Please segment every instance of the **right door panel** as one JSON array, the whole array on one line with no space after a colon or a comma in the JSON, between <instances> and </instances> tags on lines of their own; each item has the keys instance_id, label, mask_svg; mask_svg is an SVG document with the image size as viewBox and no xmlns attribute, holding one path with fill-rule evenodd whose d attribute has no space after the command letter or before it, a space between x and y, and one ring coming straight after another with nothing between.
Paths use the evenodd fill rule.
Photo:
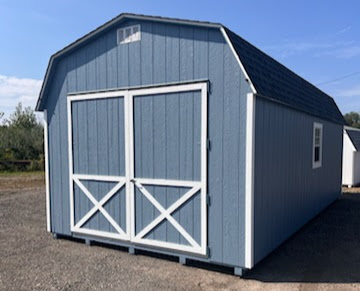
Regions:
<instances>
[{"instance_id":1,"label":"right door panel","mask_svg":"<svg viewBox=\"0 0 360 291\"><path fill-rule=\"evenodd\" d=\"M133 97L133 112L134 160L134 203L135 217L134 236L131 241L197 253L204 253L201 234L202 226L202 197L206 197L202 191L202 169L201 164L202 150L202 90L157 94L137 95Z\"/></svg>"}]
</instances>

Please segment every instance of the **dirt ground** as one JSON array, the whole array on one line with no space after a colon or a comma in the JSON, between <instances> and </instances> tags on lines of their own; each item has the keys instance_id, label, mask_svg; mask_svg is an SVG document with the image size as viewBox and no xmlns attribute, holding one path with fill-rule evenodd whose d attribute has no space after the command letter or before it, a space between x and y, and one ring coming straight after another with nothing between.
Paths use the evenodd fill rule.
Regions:
<instances>
[{"instance_id":1,"label":"dirt ground","mask_svg":"<svg viewBox=\"0 0 360 291\"><path fill-rule=\"evenodd\" d=\"M100 246L88 246L84 244L63 239L54 240L45 229L45 195L43 174L0 177L0 290L165 290L324 290L360 290L360 189L352 189L346 193L321 214L260 263L243 278L218 272L181 265L174 262L141 255L130 255L126 252Z\"/></svg>"}]
</instances>

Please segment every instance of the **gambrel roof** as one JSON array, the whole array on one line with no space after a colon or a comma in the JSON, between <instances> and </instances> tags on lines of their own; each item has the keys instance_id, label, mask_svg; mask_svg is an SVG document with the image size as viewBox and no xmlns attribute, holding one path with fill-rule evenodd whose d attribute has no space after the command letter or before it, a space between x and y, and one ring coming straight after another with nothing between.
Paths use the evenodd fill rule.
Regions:
<instances>
[{"instance_id":1,"label":"gambrel roof","mask_svg":"<svg viewBox=\"0 0 360 291\"><path fill-rule=\"evenodd\" d=\"M284 66L252 45L230 30L226 29L228 35L236 51L259 95L270 98L299 110L337 123L344 124L344 119L335 102L331 97Z\"/></svg>"},{"instance_id":2,"label":"gambrel roof","mask_svg":"<svg viewBox=\"0 0 360 291\"><path fill-rule=\"evenodd\" d=\"M344 124L344 120L342 115L333 99L328 95L290 70L249 43L221 24L217 23L194 21L178 19L123 13L73 43L51 56L39 98L36 107L37 112L43 110L49 84L57 63L61 57L69 52L74 50L79 46L91 40L96 36L105 31L112 28L119 23L127 19L146 20L169 23L175 23L184 25L199 26L218 29L222 31L230 47L233 49L235 56L238 60L254 92L259 96L270 99L282 104L309 114L337 123Z\"/></svg>"}]
</instances>

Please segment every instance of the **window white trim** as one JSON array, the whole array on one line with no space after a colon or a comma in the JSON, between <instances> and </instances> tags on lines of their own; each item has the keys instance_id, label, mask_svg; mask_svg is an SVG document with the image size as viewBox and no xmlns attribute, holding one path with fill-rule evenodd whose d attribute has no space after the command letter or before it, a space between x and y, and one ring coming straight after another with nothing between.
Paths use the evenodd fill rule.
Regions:
<instances>
[{"instance_id":1,"label":"window white trim","mask_svg":"<svg viewBox=\"0 0 360 291\"><path fill-rule=\"evenodd\" d=\"M314 122L313 127L313 137L312 156L312 164L313 170L322 166L322 161L323 143L323 124L316 122ZM319 147L319 160L317 161L315 161L315 147ZM320 144L316 145L316 130L318 129L320 130L319 143Z\"/></svg>"},{"instance_id":2,"label":"window white trim","mask_svg":"<svg viewBox=\"0 0 360 291\"><path fill-rule=\"evenodd\" d=\"M132 26L124 27L117 30L117 44L124 44L132 42L140 41L141 39L141 26L139 25L134 25ZM128 31L130 33L127 35Z\"/></svg>"}]
</instances>

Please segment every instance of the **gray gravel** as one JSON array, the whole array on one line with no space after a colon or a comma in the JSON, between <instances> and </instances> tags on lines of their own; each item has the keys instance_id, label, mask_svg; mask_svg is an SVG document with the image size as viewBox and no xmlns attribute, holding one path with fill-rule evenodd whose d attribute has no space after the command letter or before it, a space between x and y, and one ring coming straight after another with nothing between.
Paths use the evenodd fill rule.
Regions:
<instances>
[{"instance_id":1,"label":"gray gravel","mask_svg":"<svg viewBox=\"0 0 360 291\"><path fill-rule=\"evenodd\" d=\"M360 290L360 194L345 194L324 212L258 265L242 279L231 275L181 265L177 263L141 255L130 255L126 252L98 246L88 246L84 244L62 239L56 240L45 230L45 194L42 185L24 189L0 190L0 290L178 290Z\"/></svg>"}]
</instances>

